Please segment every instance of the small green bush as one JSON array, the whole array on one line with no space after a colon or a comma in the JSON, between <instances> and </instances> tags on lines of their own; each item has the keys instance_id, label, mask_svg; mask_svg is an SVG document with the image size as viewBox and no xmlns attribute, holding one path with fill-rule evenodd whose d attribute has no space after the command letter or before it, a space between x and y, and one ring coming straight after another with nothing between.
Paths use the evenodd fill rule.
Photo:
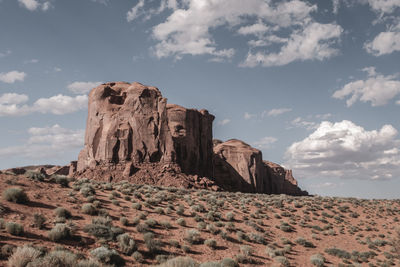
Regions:
<instances>
[{"instance_id":1,"label":"small green bush","mask_svg":"<svg viewBox=\"0 0 400 267\"><path fill-rule=\"evenodd\" d=\"M22 204L26 203L30 200L29 199L27 195L23 189L19 187L11 187L13 188L8 188L3 191L2 195L4 200L15 203Z\"/></svg>"},{"instance_id":2,"label":"small green bush","mask_svg":"<svg viewBox=\"0 0 400 267\"><path fill-rule=\"evenodd\" d=\"M213 249L216 249L217 247L217 243L215 239L208 239L204 241L204 244Z\"/></svg>"},{"instance_id":3,"label":"small green bush","mask_svg":"<svg viewBox=\"0 0 400 267\"><path fill-rule=\"evenodd\" d=\"M201 239L200 237L200 233L196 230L195 229L191 229L186 232L185 240L190 244L196 244L200 243Z\"/></svg>"},{"instance_id":4,"label":"small green bush","mask_svg":"<svg viewBox=\"0 0 400 267\"><path fill-rule=\"evenodd\" d=\"M135 261L140 263L143 262L144 258L142 254L138 251L135 251L132 255L132 256Z\"/></svg>"},{"instance_id":5,"label":"small green bush","mask_svg":"<svg viewBox=\"0 0 400 267\"><path fill-rule=\"evenodd\" d=\"M117 238L119 247L122 253L123 253L126 255L130 255L135 251L137 250L137 246L133 238L130 237L129 234L125 233L120 235Z\"/></svg>"},{"instance_id":6,"label":"small green bush","mask_svg":"<svg viewBox=\"0 0 400 267\"><path fill-rule=\"evenodd\" d=\"M199 264L189 257L178 257L171 259L158 266L159 267L198 267L199 265Z\"/></svg>"},{"instance_id":7,"label":"small green bush","mask_svg":"<svg viewBox=\"0 0 400 267\"><path fill-rule=\"evenodd\" d=\"M14 253L9 257L8 262L8 266L13 267L23 267L27 266L30 262L32 262L40 257L42 253L39 250L29 246L24 246L22 247L18 247Z\"/></svg>"},{"instance_id":8,"label":"small green bush","mask_svg":"<svg viewBox=\"0 0 400 267\"><path fill-rule=\"evenodd\" d=\"M108 264L119 266L124 266L125 262L123 258L114 250L109 249L105 247L99 247L95 249L93 249L90 253L91 255L98 260L103 263Z\"/></svg>"},{"instance_id":9,"label":"small green bush","mask_svg":"<svg viewBox=\"0 0 400 267\"><path fill-rule=\"evenodd\" d=\"M63 175L53 175L52 177L56 183L61 185L63 187L68 187L69 183L69 178L67 176Z\"/></svg>"},{"instance_id":10,"label":"small green bush","mask_svg":"<svg viewBox=\"0 0 400 267\"><path fill-rule=\"evenodd\" d=\"M318 267L323 267L325 262L325 259L323 255L319 253L317 254L315 254L310 257L310 261L312 265L314 265Z\"/></svg>"},{"instance_id":11,"label":"small green bush","mask_svg":"<svg viewBox=\"0 0 400 267\"><path fill-rule=\"evenodd\" d=\"M71 217L71 213L66 209L62 207L59 207L54 210L54 214L58 217L62 218L66 218L67 219Z\"/></svg>"},{"instance_id":12,"label":"small green bush","mask_svg":"<svg viewBox=\"0 0 400 267\"><path fill-rule=\"evenodd\" d=\"M49 231L48 235L49 239L55 242L58 242L71 237L71 229L65 224L56 224L54 228Z\"/></svg>"},{"instance_id":13,"label":"small green bush","mask_svg":"<svg viewBox=\"0 0 400 267\"><path fill-rule=\"evenodd\" d=\"M43 228L46 221L46 219L44 215L39 213L34 213L34 226L37 228L41 229Z\"/></svg>"},{"instance_id":14,"label":"small green bush","mask_svg":"<svg viewBox=\"0 0 400 267\"><path fill-rule=\"evenodd\" d=\"M93 215L97 214L97 209L93 206L94 205L90 203L86 203L84 204L83 204L82 208L82 212L89 215Z\"/></svg>"},{"instance_id":15,"label":"small green bush","mask_svg":"<svg viewBox=\"0 0 400 267\"><path fill-rule=\"evenodd\" d=\"M23 235L24 231L24 229L22 225L14 222L7 222L5 226L7 232L12 235L17 236Z\"/></svg>"},{"instance_id":16,"label":"small green bush","mask_svg":"<svg viewBox=\"0 0 400 267\"><path fill-rule=\"evenodd\" d=\"M178 218L176 221L177 224L181 226L186 226L186 222L184 218Z\"/></svg>"},{"instance_id":17,"label":"small green bush","mask_svg":"<svg viewBox=\"0 0 400 267\"><path fill-rule=\"evenodd\" d=\"M234 260L230 258L224 258L221 262L221 266L224 267L239 267L239 264Z\"/></svg>"}]
</instances>

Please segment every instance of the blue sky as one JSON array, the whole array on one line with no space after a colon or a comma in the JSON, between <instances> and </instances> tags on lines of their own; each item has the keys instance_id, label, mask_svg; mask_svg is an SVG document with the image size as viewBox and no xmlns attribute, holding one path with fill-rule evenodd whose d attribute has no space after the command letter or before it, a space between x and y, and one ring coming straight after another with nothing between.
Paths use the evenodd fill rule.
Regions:
<instances>
[{"instance_id":1,"label":"blue sky","mask_svg":"<svg viewBox=\"0 0 400 267\"><path fill-rule=\"evenodd\" d=\"M0 120L2 127L0 142L0 169L31 164L65 164L76 159L82 145L87 112L87 92L102 81L135 81L158 87L169 102L200 109L205 108L215 115L214 137L223 140L238 138L262 150L264 158L291 168L301 187L312 193L323 195L375 198L398 198L400 183L400 145L398 112L400 105L400 0L271 1L267 0L151 0L147 1L85 0L0 0Z\"/></svg>"}]
</instances>

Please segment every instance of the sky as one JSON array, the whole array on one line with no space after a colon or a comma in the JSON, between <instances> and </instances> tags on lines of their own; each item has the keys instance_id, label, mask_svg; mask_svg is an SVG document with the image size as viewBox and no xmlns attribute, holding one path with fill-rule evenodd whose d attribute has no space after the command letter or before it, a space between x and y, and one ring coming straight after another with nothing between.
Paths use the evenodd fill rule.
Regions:
<instances>
[{"instance_id":1,"label":"sky","mask_svg":"<svg viewBox=\"0 0 400 267\"><path fill-rule=\"evenodd\" d=\"M207 109L216 116L214 123L214 137L223 140L234 138L240 139L262 151L264 159L275 162L291 169L301 188L318 195L372 198L400 198L400 122L398 117L400 106L400 0L331 0L315 1L228 0L0 0L0 169L36 164L55 164L64 165L75 159L83 145L87 114L88 91L102 82L117 81L137 82L158 87L168 102L192 108Z\"/></svg>"}]
</instances>

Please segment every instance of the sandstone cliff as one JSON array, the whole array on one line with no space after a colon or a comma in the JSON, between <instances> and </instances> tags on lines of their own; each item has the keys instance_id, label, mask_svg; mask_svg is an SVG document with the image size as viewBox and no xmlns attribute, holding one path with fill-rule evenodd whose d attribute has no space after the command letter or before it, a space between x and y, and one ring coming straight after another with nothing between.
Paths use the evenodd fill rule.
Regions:
<instances>
[{"instance_id":1,"label":"sandstone cliff","mask_svg":"<svg viewBox=\"0 0 400 267\"><path fill-rule=\"evenodd\" d=\"M136 83L114 82L103 84L93 89L89 95L88 114L85 138L85 145L78 157L78 161L70 163L69 176L92 178L111 181L126 180L135 183L147 183L157 185L220 190L265 193L284 193L296 195L305 194L299 188L290 171L285 170L279 165L264 161L260 151L239 140L231 140L224 142L212 139L212 124L215 117L204 110L188 109L177 105L167 104L167 99L162 97L161 93L157 88Z\"/></svg>"},{"instance_id":2,"label":"sandstone cliff","mask_svg":"<svg viewBox=\"0 0 400 267\"><path fill-rule=\"evenodd\" d=\"M262 152L239 140L232 139L225 142L214 141L214 178L217 184L227 191L240 191L256 193L274 193L296 195L307 195L307 192L303 191L298 187L297 182L293 177L291 170L286 170L278 164L262 160Z\"/></svg>"}]
</instances>

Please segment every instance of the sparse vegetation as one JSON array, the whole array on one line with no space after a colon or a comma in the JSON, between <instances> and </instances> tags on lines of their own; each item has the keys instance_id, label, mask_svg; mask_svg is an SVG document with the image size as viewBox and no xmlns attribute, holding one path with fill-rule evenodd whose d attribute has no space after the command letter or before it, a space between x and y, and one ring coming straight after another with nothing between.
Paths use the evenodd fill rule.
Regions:
<instances>
[{"instance_id":1,"label":"sparse vegetation","mask_svg":"<svg viewBox=\"0 0 400 267\"><path fill-rule=\"evenodd\" d=\"M125 264L170 266L185 260L181 258L169 259L177 255L190 255L193 266L235 266L239 264L284 266L302 264L306 266L326 266L330 264L337 266L400 266L400 234L395 228L400 217L400 200L363 200L347 198L309 197L294 197L282 195L269 195L215 192L203 190L169 188L130 184L125 181L114 183L105 183L88 179L68 180L68 187L55 185L56 177L45 178L43 183L34 179L24 179L22 184L17 178L11 179L13 184L26 189L33 201L27 201L25 205L19 205L18 201L4 196L7 188L3 191L3 200L0 204L0 236L6 238L0 242L0 266L6 265L6 261L20 261L29 266L55 266L54 261L63 266L91 267L105 265L121 266ZM218 261L211 255L222 255L232 249L239 252L233 257ZM41 240L42 247L22 247L24 242L29 243L45 235L49 237ZM343 237L347 242L326 248L324 243L331 238L338 240ZM57 191L55 195L45 195L37 189L42 187ZM11 256L17 252L26 251L27 256ZM300 254L307 262L297 262ZM12 240L21 247L15 247L7 240ZM76 242L80 243L80 247L72 247ZM64 245L73 250L67 251Z\"/></svg>"},{"instance_id":2,"label":"sparse vegetation","mask_svg":"<svg viewBox=\"0 0 400 267\"><path fill-rule=\"evenodd\" d=\"M23 189L19 187L11 187L13 188L8 188L3 191L2 196L4 200L20 204L28 203L29 199L27 195Z\"/></svg>"}]
</instances>

